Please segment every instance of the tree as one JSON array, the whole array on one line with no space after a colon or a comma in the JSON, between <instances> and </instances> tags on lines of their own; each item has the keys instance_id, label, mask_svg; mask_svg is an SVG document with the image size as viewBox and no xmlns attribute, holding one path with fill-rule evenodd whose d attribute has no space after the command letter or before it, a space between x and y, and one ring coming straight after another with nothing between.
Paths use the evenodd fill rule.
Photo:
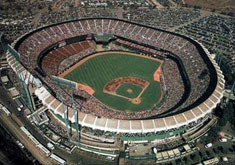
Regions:
<instances>
[{"instance_id":1,"label":"tree","mask_svg":"<svg viewBox=\"0 0 235 165\"><path fill-rule=\"evenodd\" d=\"M217 126L215 126L209 131L208 136L209 143L210 142L212 142L216 140L219 132L221 131L221 128Z\"/></svg>"},{"instance_id":2,"label":"tree","mask_svg":"<svg viewBox=\"0 0 235 165\"><path fill-rule=\"evenodd\" d=\"M217 149L222 153L224 153L224 148L222 146L218 146Z\"/></svg>"},{"instance_id":3,"label":"tree","mask_svg":"<svg viewBox=\"0 0 235 165\"><path fill-rule=\"evenodd\" d=\"M218 120L218 124L220 127L224 127L227 123L227 120L226 119L222 117L222 118Z\"/></svg>"},{"instance_id":4,"label":"tree","mask_svg":"<svg viewBox=\"0 0 235 165\"><path fill-rule=\"evenodd\" d=\"M196 153L194 160L195 163L198 163L201 159L199 155L197 154Z\"/></svg>"},{"instance_id":5,"label":"tree","mask_svg":"<svg viewBox=\"0 0 235 165\"><path fill-rule=\"evenodd\" d=\"M218 152L219 151L215 148L213 148L213 151L216 155Z\"/></svg>"},{"instance_id":6,"label":"tree","mask_svg":"<svg viewBox=\"0 0 235 165\"><path fill-rule=\"evenodd\" d=\"M221 119L220 118L218 122L219 126L221 126L222 127L226 125L227 123L227 121L231 121L233 112L233 110L231 102L229 103L228 103L226 107L224 109L223 115Z\"/></svg>"},{"instance_id":7,"label":"tree","mask_svg":"<svg viewBox=\"0 0 235 165\"><path fill-rule=\"evenodd\" d=\"M180 159L180 164L182 165L186 165L184 161L182 160L184 159Z\"/></svg>"},{"instance_id":8,"label":"tree","mask_svg":"<svg viewBox=\"0 0 235 165\"><path fill-rule=\"evenodd\" d=\"M193 161L194 163L198 163L201 159L199 155L197 154L191 154L190 157Z\"/></svg>"},{"instance_id":9,"label":"tree","mask_svg":"<svg viewBox=\"0 0 235 165\"><path fill-rule=\"evenodd\" d=\"M203 158L203 160L207 158L205 151L200 151L199 154L201 158L202 160Z\"/></svg>"},{"instance_id":10,"label":"tree","mask_svg":"<svg viewBox=\"0 0 235 165\"><path fill-rule=\"evenodd\" d=\"M229 148L229 152L234 152L233 148Z\"/></svg>"},{"instance_id":11,"label":"tree","mask_svg":"<svg viewBox=\"0 0 235 165\"><path fill-rule=\"evenodd\" d=\"M181 160L179 159L176 160L176 165L181 165Z\"/></svg>"},{"instance_id":12,"label":"tree","mask_svg":"<svg viewBox=\"0 0 235 165\"><path fill-rule=\"evenodd\" d=\"M195 157L195 154L190 154L190 157L193 161Z\"/></svg>"},{"instance_id":13,"label":"tree","mask_svg":"<svg viewBox=\"0 0 235 165\"><path fill-rule=\"evenodd\" d=\"M188 164L188 158L186 157L184 157L183 160L185 163L186 164Z\"/></svg>"},{"instance_id":14,"label":"tree","mask_svg":"<svg viewBox=\"0 0 235 165\"><path fill-rule=\"evenodd\" d=\"M213 156L211 152L210 151L206 151L206 155L210 158Z\"/></svg>"},{"instance_id":15,"label":"tree","mask_svg":"<svg viewBox=\"0 0 235 165\"><path fill-rule=\"evenodd\" d=\"M186 164L193 164L193 163L192 159L188 158L188 160Z\"/></svg>"},{"instance_id":16,"label":"tree","mask_svg":"<svg viewBox=\"0 0 235 165\"><path fill-rule=\"evenodd\" d=\"M224 153L223 151L224 154L228 154L228 148L226 146L224 149Z\"/></svg>"}]
</instances>

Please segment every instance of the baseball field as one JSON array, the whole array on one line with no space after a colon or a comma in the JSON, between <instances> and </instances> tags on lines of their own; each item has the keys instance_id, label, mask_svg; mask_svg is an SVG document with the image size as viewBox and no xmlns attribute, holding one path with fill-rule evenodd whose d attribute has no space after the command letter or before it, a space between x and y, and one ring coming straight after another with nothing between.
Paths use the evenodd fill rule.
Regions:
<instances>
[{"instance_id":1,"label":"baseball field","mask_svg":"<svg viewBox=\"0 0 235 165\"><path fill-rule=\"evenodd\" d=\"M130 111L139 111L143 110L150 109L161 99L161 93L160 82L155 81L153 76L156 70L160 67L161 63L159 60L131 53L123 52L103 52L86 58L81 61L75 66L60 77L62 77L90 87L95 91L93 95L103 103L108 106L112 108L117 110Z\"/></svg>"}]
</instances>

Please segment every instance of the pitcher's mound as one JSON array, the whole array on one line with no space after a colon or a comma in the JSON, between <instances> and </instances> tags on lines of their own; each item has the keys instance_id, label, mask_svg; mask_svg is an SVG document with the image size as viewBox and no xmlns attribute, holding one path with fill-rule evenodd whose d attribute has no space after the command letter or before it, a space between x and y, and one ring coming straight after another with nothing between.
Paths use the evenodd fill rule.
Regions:
<instances>
[{"instance_id":1,"label":"pitcher's mound","mask_svg":"<svg viewBox=\"0 0 235 165\"><path fill-rule=\"evenodd\" d=\"M133 92L133 90L129 88L126 90L126 92L131 93Z\"/></svg>"}]
</instances>

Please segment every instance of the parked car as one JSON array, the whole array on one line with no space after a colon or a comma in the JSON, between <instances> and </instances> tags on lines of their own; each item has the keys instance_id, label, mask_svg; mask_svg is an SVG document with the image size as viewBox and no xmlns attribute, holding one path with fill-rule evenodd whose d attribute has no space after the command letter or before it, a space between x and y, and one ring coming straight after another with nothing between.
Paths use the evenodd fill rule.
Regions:
<instances>
[{"instance_id":1,"label":"parked car","mask_svg":"<svg viewBox=\"0 0 235 165\"><path fill-rule=\"evenodd\" d=\"M222 142L227 142L227 139L225 138L219 138L219 141Z\"/></svg>"},{"instance_id":2,"label":"parked car","mask_svg":"<svg viewBox=\"0 0 235 165\"><path fill-rule=\"evenodd\" d=\"M213 146L212 143L209 143L205 145L205 148L209 148Z\"/></svg>"}]
</instances>

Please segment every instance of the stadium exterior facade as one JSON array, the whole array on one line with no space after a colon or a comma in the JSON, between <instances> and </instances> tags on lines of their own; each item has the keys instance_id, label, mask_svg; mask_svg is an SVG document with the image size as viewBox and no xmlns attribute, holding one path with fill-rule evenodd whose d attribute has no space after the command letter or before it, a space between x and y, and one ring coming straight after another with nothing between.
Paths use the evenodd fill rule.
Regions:
<instances>
[{"instance_id":1,"label":"stadium exterior facade","mask_svg":"<svg viewBox=\"0 0 235 165\"><path fill-rule=\"evenodd\" d=\"M174 136L178 134L187 132L187 126L192 124L195 128L209 118L214 109L220 102L223 96L224 86L224 77L219 67L213 58L205 48L195 41L194 41L187 37L181 35L134 23L117 19L106 19L108 18L96 19L85 19L70 21L64 23L56 24L41 28L30 32L13 43L14 50L12 49L7 56L7 61L22 82L23 89L26 91L27 99L30 99L30 93L28 89L32 87L35 88L35 94L49 110L65 119L69 122L73 123L77 123L82 127L87 127L95 130L99 130L117 133L157 133L162 131L170 133L169 137ZM23 56L19 53L19 48L23 41L27 40L30 36L53 26L57 26L68 23L73 23L81 24L80 21L86 21L88 20L98 20L102 23L100 32L103 32L103 20L112 22L117 27L118 22L124 22L129 26L140 26L153 31L159 31L170 35L174 35L191 44L200 50L200 54L206 58L206 61L212 72L214 78L209 90L198 102L179 111L166 114L167 115L158 116L144 119L132 120L125 119L125 120L110 118L102 116L98 116L80 111L74 110L74 108L67 106L65 102L62 101L54 95L45 83L41 77L39 80L37 73L28 67L31 63L26 64L27 60L17 60L18 56ZM58 33L53 42L60 42L62 39L58 37ZM68 37L79 35L77 34L70 34L73 32L67 29L69 34ZM36 39L38 44L43 42ZM88 32L92 28L87 26ZM151 40L148 38L141 38L144 40ZM27 105L30 107L30 100L29 100ZM115 33L115 27L112 28L113 32ZM111 27L109 23L107 28L108 29ZM180 132L174 133L176 129ZM65 39L65 35L61 38ZM67 28L70 27L66 25ZM142 138L145 142L144 138Z\"/></svg>"}]
</instances>

